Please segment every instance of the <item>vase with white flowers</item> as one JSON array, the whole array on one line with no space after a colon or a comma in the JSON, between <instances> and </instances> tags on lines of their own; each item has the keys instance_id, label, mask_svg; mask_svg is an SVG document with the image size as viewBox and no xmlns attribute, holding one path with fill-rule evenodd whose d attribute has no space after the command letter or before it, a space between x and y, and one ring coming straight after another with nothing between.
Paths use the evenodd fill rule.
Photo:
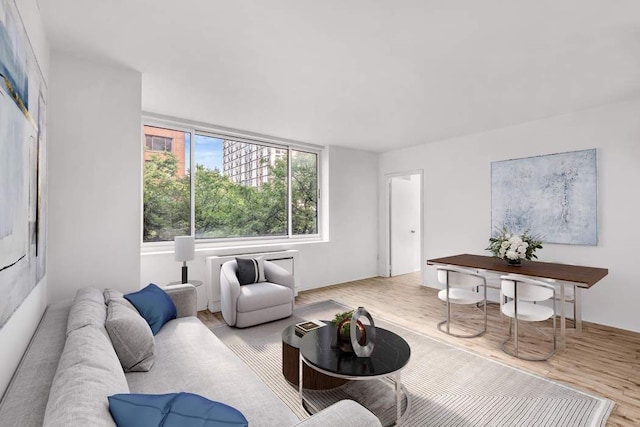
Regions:
<instances>
[{"instance_id":1,"label":"vase with white flowers","mask_svg":"<svg viewBox=\"0 0 640 427\"><path fill-rule=\"evenodd\" d=\"M493 255L502 259L513 265L520 265L523 258L524 259L530 260L534 258L538 259L534 252L538 249L542 249L542 242L537 236L533 236L527 231L520 235L509 232L504 225L502 228L497 228L493 236L489 239L490 243L486 250L491 251Z\"/></svg>"}]
</instances>

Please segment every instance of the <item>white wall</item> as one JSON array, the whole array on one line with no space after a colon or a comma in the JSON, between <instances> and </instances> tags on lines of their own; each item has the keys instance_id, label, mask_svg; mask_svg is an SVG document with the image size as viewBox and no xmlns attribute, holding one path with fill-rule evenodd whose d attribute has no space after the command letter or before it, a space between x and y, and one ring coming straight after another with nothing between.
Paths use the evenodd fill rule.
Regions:
<instances>
[{"instance_id":1,"label":"white wall","mask_svg":"<svg viewBox=\"0 0 640 427\"><path fill-rule=\"evenodd\" d=\"M0 330L0 396L3 394L39 322L47 304L47 275L36 286ZM29 39L46 82L48 82L49 58L49 48L37 4L35 0L17 0L17 6Z\"/></svg>"},{"instance_id":2,"label":"white wall","mask_svg":"<svg viewBox=\"0 0 640 427\"><path fill-rule=\"evenodd\" d=\"M196 251L196 260L189 262L189 277L196 280L205 280L205 256L269 251L287 249L296 249L300 252L298 269L300 289L307 289L375 276L377 272L376 258L377 254L377 154L338 147L328 147L323 158L324 174L321 202L329 201L328 217L324 229L329 231L329 240L303 243L287 243L228 248L220 247L205 250L200 248ZM180 264L174 261L172 248L166 251L141 254L141 266L140 285L144 286L151 282L162 284L180 279ZM199 290L199 298L205 295Z\"/></svg>"},{"instance_id":3,"label":"white wall","mask_svg":"<svg viewBox=\"0 0 640 427\"><path fill-rule=\"evenodd\" d=\"M79 288L89 286L99 288L110 287L128 291L138 288L140 269L139 245L141 230L141 74L131 70L90 62L53 51L51 55L49 150L49 230L48 277L50 302L73 297Z\"/></svg>"},{"instance_id":4,"label":"white wall","mask_svg":"<svg viewBox=\"0 0 640 427\"><path fill-rule=\"evenodd\" d=\"M484 250L491 232L491 204L490 167L492 161L593 148L598 148L598 213L599 243L596 247L546 244L537 253L541 261L546 261L609 268L609 275L589 290L584 291L583 316L584 320L640 332L640 318L637 314L640 295L637 270L638 254L633 243L640 240L640 229L637 225L640 206L640 193L636 188L640 179L640 101L627 102L528 123L503 129L453 139L383 154L380 158L380 176L397 171L415 169L425 169L424 216L425 259L463 253L490 254ZM433 268L428 268L425 279L426 285L435 285L436 281ZM386 245L384 233L380 233L381 259L384 259ZM380 202L381 227L385 224L386 214ZM378 182L382 190L383 178ZM381 264L378 271L384 272Z\"/></svg>"}]
</instances>

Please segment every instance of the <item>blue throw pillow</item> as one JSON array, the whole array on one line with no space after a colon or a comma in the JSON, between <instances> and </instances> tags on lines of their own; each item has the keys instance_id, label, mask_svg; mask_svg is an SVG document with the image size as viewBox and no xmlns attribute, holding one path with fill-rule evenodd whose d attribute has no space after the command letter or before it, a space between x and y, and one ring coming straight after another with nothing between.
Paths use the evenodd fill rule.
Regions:
<instances>
[{"instance_id":1,"label":"blue throw pillow","mask_svg":"<svg viewBox=\"0 0 640 427\"><path fill-rule=\"evenodd\" d=\"M117 427L129 427L133 426L140 427L197 427L248 426L248 421L238 410L219 402L212 401L196 394L182 392L159 395L131 394L116 394L108 397L109 403L109 409Z\"/></svg>"},{"instance_id":2,"label":"blue throw pillow","mask_svg":"<svg viewBox=\"0 0 640 427\"><path fill-rule=\"evenodd\" d=\"M146 287L136 292L124 295L124 298L131 302L149 325L152 331L155 336L165 323L172 319L176 318L177 314L176 308L170 297L161 289L156 285L152 283Z\"/></svg>"}]
</instances>

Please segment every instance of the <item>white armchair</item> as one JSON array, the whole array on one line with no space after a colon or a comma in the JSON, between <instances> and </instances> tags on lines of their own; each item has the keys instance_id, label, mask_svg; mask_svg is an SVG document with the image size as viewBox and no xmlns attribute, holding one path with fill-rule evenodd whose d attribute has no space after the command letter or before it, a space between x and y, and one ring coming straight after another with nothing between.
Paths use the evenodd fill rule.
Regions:
<instances>
[{"instance_id":1,"label":"white armchair","mask_svg":"<svg viewBox=\"0 0 640 427\"><path fill-rule=\"evenodd\" d=\"M238 266L235 259L224 263L221 268L220 275L221 309L224 320L228 325L243 328L287 317L291 315L293 311L295 288L295 282L293 276L285 269L270 261L264 261L264 270L266 281L241 286L237 277Z\"/></svg>"}]
</instances>

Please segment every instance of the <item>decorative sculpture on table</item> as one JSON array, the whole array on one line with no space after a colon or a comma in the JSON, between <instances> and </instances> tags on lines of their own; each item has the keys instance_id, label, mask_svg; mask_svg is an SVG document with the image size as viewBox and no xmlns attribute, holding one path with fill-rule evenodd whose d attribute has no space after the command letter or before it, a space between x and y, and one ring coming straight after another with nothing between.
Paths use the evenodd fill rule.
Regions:
<instances>
[{"instance_id":1,"label":"decorative sculpture on table","mask_svg":"<svg viewBox=\"0 0 640 427\"><path fill-rule=\"evenodd\" d=\"M363 307L359 307L353 314L351 318L351 324L350 333L353 350L358 357L369 357L372 353L375 345L376 331L374 322L369 312ZM357 335L357 332L355 326L361 317L367 317L370 327L364 329L369 332L364 335L364 345Z\"/></svg>"},{"instance_id":2,"label":"decorative sculpture on table","mask_svg":"<svg viewBox=\"0 0 640 427\"><path fill-rule=\"evenodd\" d=\"M334 347L340 348L340 351L347 353L354 353L359 357L369 357L374 349L376 333L374 322L370 314L362 307L358 307L358 309L336 314L331 324L336 327L336 341ZM363 317L367 317L369 323L368 328L359 320Z\"/></svg>"}]
</instances>

